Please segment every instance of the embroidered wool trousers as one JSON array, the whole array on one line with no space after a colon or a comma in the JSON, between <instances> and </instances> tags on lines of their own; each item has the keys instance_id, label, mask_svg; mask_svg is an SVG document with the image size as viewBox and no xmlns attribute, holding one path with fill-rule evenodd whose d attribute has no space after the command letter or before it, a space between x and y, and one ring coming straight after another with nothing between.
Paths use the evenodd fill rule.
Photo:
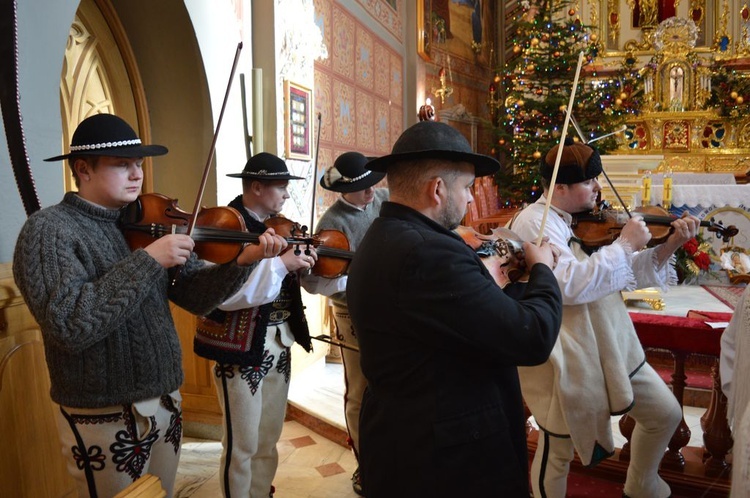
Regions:
<instances>
[{"instance_id":1,"label":"embroidered wool trousers","mask_svg":"<svg viewBox=\"0 0 750 498\"><path fill-rule=\"evenodd\" d=\"M647 362L631 378L635 403L628 415L634 419L636 423L630 442L631 453L624 491L631 498L665 498L670 496L670 487L658 476L658 468L668 444L682 417L682 410L670 389ZM573 441L569 438L557 437L541 432L531 468L531 481L534 497L565 498L569 465L574 457Z\"/></svg>"},{"instance_id":2,"label":"embroidered wool trousers","mask_svg":"<svg viewBox=\"0 0 750 498\"><path fill-rule=\"evenodd\" d=\"M181 447L182 427L181 399L178 391L169 395L128 405L123 405L92 409L75 408L60 406L56 417L62 449L68 472L75 478L79 497L103 498L113 496L147 473L160 477L162 487L167 491L167 496L172 497Z\"/></svg>"},{"instance_id":3,"label":"embroidered wool trousers","mask_svg":"<svg viewBox=\"0 0 750 498\"><path fill-rule=\"evenodd\" d=\"M359 421L362 399L367 383L360 366L360 353L341 347L342 360L344 368L345 384L344 405L347 428L350 441L356 456L359 456ZM359 345L356 335L347 307L334 305L333 310L336 327L336 335L338 340L357 349Z\"/></svg>"},{"instance_id":4,"label":"embroidered wool trousers","mask_svg":"<svg viewBox=\"0 0 750 498\"><path fill-rule=\"evenodd\" d=\"M223 420L224 432L222 442L223 449L220 467L220 478L222 493L225 498L269 498L278 463L277 443L283 429L291 369L290 347L293 340L287 324L267 326L265 349L262 361L259 367L216 364L214 380L217 388L219 401L224 415Z\"/></svg>"}]
</instances>

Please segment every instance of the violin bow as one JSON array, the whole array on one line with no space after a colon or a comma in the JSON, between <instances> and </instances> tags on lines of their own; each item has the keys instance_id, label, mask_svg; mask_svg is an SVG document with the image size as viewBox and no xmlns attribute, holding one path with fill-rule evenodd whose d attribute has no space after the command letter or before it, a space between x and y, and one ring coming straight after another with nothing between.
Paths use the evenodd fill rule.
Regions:
<instances>
[{"instance_id":1,"label":"violin bow","mask_svg":"<svg viewBox=\"0 0 750 498\"><path fill-rule=\"evenodd\" d=\"M572 114L571 115L571 121L581 140L584 144L588 145L594 142L615 134L620 133L626 130L627 126L623 125L620 129L587 141L580 127ZM612 182L602 166L602 173L610 187L627 214L628 218L632 218L632 215Z\"/></svg>"},{"instance_id":2,"label":"violin bow","mask_svg":"<svg viewBox=\"0 0 750 498\"><path fill-rule=\"evenodd\" d=\"M311 235L315 232L313 230L315 219L316 196L317 190L317 179L319 152L319 148L321 128L321 121L322 117L320 112L317 113L317 128L315 150L315 157L313 169L312 184L313 185L312 196L310 231Z\"/></svg>"},{"instance_id":3,"label":"violin bow","mask_svg":"<svg viewBox=\"0 0 750 498\"><path fill-rule=\"evenodd\" d=\"M197 215L200 208L211 165L215 152L217 139L228 100L235 72L238 64L240 53L243 47L243 43L239 42L237 46L224 98L209 152L203 175L192 213L193 213L188 227L187 228L186 234L190 236L194 230L197 219Z\"/></svg>"},{"instance_id":4,"label":"violin bow","mask_svg":"<svg viewBox=\"0 0 750 498\"><path fill-rule=\"evenodd\" d=\"M541 244L554 190L556 179L558 173L563 151L564 143L572 114L572 110L580 74L583 63L584 53L582 50L579 54L576 72L573 83L562 130L555 163L548 191L549 195L546 200L545 208L538 237L535 243L539 247Z\"/></svg>"}]
</instances>

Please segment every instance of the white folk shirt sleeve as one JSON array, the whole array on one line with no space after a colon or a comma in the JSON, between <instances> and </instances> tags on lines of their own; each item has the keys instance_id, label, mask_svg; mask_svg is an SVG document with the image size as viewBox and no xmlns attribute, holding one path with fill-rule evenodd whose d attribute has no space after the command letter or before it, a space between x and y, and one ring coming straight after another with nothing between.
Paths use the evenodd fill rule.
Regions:
<instances>
[{"instance_id":1,"label":"white folk shirt sleeve","mask_svg":"<svg viewBox=\"0 0 750 498\"><path fill-rule=\"evenodd\" d=\"M317 294L325 296L331 296L338 293L345 292L348 276L344 275L336 278L328 278L310 274L306 274L300 280L301 285L309 294Z\"/></svg>"},{"instance_id":2,"label":"white folk shirt sleeve","mask_svg":"<svg viewBox=\"0 0 750 498\"><path fill-rule=\"evenodd\" d=\"M617 240L610 244L602 247L590 256L579 260L568 243L575 236L570 226L571 217L566 213L550 208L546 222L544 234L549 237L551 243L557 245L562 251L554 271L562 292L563 304L568 305L582 304L596 301L610 294L624 290L632 290L644 286L656 285L664 281L663 276L667 273L664 267L660 270L655 268L655 259L651 249L634 254L629 246ZM542 197L538 202L527 207L513 222L511 229L524 240L535 241L539 233L546 200Z\"/></svg>"},{"instance_id":3,"label":"white folk shirt sleeve","mask_svg":"<svg viewBox=\"0 0 750 498\"><path fill-rule=\"evenodd\" d=\"M247 308L257 307L275 300L279 295L282 283L288 273L287 269L280 257L274 257L261 260L238 292L220 305L219 309L226 311L234 311Z\"/></svg>"}]
</instances>

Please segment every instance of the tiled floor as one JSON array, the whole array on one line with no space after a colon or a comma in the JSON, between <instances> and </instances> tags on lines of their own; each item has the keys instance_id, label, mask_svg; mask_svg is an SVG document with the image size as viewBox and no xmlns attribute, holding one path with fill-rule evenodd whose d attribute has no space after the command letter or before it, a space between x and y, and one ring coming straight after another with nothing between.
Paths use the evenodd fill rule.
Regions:
<instances>
[{"instance_id":1,"label":"tiled floor","mask_svg":"<svg viewBox=\"0 0 750 498\"><path fill-rule=\"evenodd\" d=\"M274 483L277 498L358 498L351 486L351 476L356 468L356 460L350 450L319 435L296 421L288 420L285 424L278 444L279 466ZM293 377L290 392L290 404L307 411L314 407L315 416L339 430L346 431L343 410L343 372L341 364L327 364L322 360L305 370L305 376ZM184 438L175 491L175 498L215 498L221 496L219 482L219 463L221 452L220 441Z\"/></svg>"},{"instance_id":2,"label":"tiled floor","mask_svg":"<svg viewBox=\"0 0 750 498\"><path fill-rule=\"evenodd\" d=\"M294 421L286 421L279 444L279 468L275 479L276 495L281 498L357 498L351 487L351 476L356 467L356 462L351 451L316 434ZM183 498L215 498L221 496L219 484L219 461L221 453L221 442L186 438L183 444L174 497Z\"/></svg>"},{"instance_id":3,"label":"tiled floor","mask_svg":"<svg viewBox=\"0 0 750 498\"><path fill-rule=\"evenodd\" d=\"M356 462L350 450L319 435L297 422L291 420L286 422L278 446L280 459L275 484L278 498L357 498L351 487L351 476L356 467ZM305 375L293 378L290 390L290 404L303 410L314 412L315 416L332 426L344 430L345 424L343 412L343 374L342 365L321 360L304 371ZM221 442L186 438L183 445L175 492L177 498L214 498L220 496L218 467L221 451ZM702 432L699 419L706 409L685 406L685 419L692 432L690 446L702 446ZM613 425L616 444L621 447L625 440L619 434L618 417L613 417Z\"/></svg>"}]
</instances>

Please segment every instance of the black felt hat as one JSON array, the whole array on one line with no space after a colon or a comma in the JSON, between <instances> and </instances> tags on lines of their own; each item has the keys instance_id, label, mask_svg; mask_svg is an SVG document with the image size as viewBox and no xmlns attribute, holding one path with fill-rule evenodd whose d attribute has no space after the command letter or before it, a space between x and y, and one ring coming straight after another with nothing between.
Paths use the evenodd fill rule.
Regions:
<instances>
[{"instance_id":1,"label":"black felt hat","mask_svg":"<svg viewBox=\"0 0 750 498\"><path fill-rule=\"evenodd\" d=\"M333 165L326 170L320 180L320 185L325 189L336 192L345 193L361 191L366 189L378 183L385 177L385 173L372 171L366 168L367 163L371 159L358 152L345 152L336 159Z\"/></svg>"},{"instance_id":2,"label":"black felt hat","mask_svg":"<svg viewBox=\"0 0 750 498\"><path fill-rule=\"evenodd\" d=\"M247 162L242 172L238 173L227 174L228 177L243 178L249 178L261 180L280 180L305 179L302 177L291 175L284 161L275 155L265 152L261 152L251 157Z\"/></svg>"},{"instance_id":3,"label":"black felt hat","mask_svg":"<svg viewBox=\"0 0 750 498\"><path fill-rule=\"evenodd\" d=\"M555 183L562 184L574 184L598 177L602 172L602 164L600 155L597 150L586 144L576 142L570 138L566 138ZM543 159L540 168L540 173L543 178L550 181L552 176L560 144L551 149Z\"/></svg>"},{"instance_id":4,"label":"black felt hat","mask_svg":"<svg viewBox=\"0 0 750 498\"><path fill-rule=\"evenodd\" d=\"M72 156L107 156L133 158L164 155L169 151L166 147L159 145L143 145L133 128L123 119L111 114L96 114L83 120L76 129L72 137L69 153L45 159L45 161L56 161L68 158Z\"/></svg>"},{"instance_id":5,"label":"black felt hat","mask_svg":"<svg viewBox=\"0 0 750 498\"><path fill-rule=\"evenodd\" d=\"M387 172L388 167L399 162L420 159L442 159L459 162L467 162L475 165L475 173L477 177L488 175L496 172L500 166L499 162L491 157L473 152L469 143L463 135L456 129L444 123L433 121L421 121L405 130L393 146L392 153L369 162L367 168L374 171Z\"/></svg>"}]
</instances>

